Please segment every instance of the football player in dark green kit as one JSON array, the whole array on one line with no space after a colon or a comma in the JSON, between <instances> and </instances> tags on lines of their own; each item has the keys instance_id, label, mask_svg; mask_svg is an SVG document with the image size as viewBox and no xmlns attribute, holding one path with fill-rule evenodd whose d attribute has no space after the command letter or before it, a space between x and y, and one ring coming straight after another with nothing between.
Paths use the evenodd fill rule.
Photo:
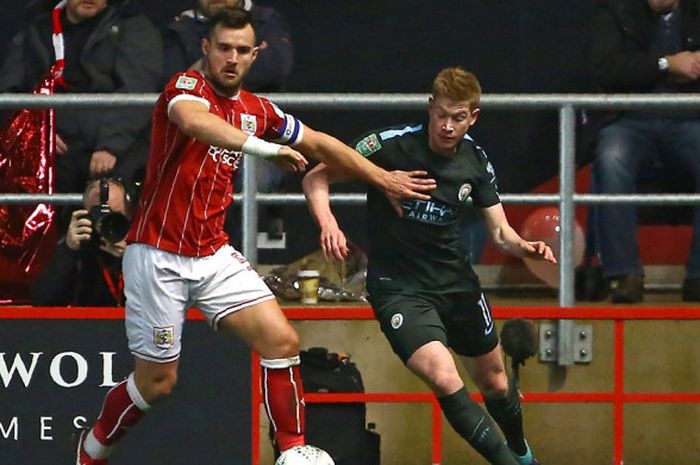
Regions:
<instances>
[{"instance_id":1,"label":"football player in dark green kit","mask_svg":"<svg viewBox=\"0 0 700 465\"><path fill-rule=\"evenodd\" d=\"M501 251L512 256L536 258L556 264L552 250L543 241L525 241L509 225L499 198L494 171L484 152L466 133L479 116L480 84L474 75L460 68L446 68L434 80L427 125L405 125L372 132L358 141L355 149L386 170L423 170L438 183L429 200L403 200L399 216L379 191L370 186L368 192L368 222L369 258L367 284L370 302L383 331L395 352L410 370L422 379L435 393L446 417L454 429L493 465L538 465L524 437L518 389L507 377L497 334L489 307L459 239L459 214L470 202L482 211L492 240ZM326 258L343 260L348 252L346 239L330 209L329 184L351 180L347 173L320 164L305 176L303 185L311 213L321 229L320 243ZM483 395L489 415L470 398L448 347L460 356L469 375ZM500 426L505 442L491 418Z\"/></svg>"}]
</instances>

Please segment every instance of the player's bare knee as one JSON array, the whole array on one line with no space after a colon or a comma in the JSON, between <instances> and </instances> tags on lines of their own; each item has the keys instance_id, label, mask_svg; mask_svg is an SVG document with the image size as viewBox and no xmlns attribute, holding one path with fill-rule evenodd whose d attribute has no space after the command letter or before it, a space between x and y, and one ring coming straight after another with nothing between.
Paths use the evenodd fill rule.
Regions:
<instances>
[{"instance_id":1,"label":"player's bare knee","mask_svg":"<svg viewBox=\"0 0 700 465\"><path fill-rule=\"evenodd\" d=\"M279 355L282 357L291 357L299 354L300 346L300 340L298 334L294 329L290 327L290 330L285 332L279 345L278 348L282 353Z\"/></svg>"},{"instance_id":2,"label":"player's bare knee","mask_svg":"<svg viewBox=\"0 0 700 465\"><path fill-rule=\"evenodd\" d=\"M457 369L453 369L444 368L440 369L432 370L428 375L429 384L437 396L443 396L451 394L462 387L463 383L456 370Z\"/></svg>"},{"instance_id":3,"label":"player's bare knee","mask_svg":"<svg viewBox=\"0 0 700 465\"><path fill-rule=\"evenodd\" d=\"M159 393L161 393L163 397L170 395L177 383L177 374L168 374L168 375L158 380L157 384Z\"/></svg>"},{"instance_id":4,"label":"player's bare knee","mask_svg":"<svg viewBox=\"0 0 700 465\"><path fill-rule=\"evenodd\" d=\"M284 330L276 332L268 337L260 344L255 345L258 353L262 358L273 359L279 359L292 357L299 354L300 346L300 342L298 334L291 326L287 326Z\"/></svg>"}]
</instances>

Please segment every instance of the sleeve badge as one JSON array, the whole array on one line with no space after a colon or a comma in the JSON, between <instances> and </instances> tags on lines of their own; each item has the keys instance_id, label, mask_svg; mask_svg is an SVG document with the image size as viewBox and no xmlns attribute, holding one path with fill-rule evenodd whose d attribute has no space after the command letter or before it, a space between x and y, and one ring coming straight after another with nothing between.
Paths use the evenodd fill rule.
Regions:
<instances>
[{"instance_id":1,"label":"sleeve badge","mask_svg":"<svg viewBox=\"0 0 700 465\"><path fill-rule=\"evenodd\" d=\"M382 148L382 146L376 134L373 133L359 141L354 148L362 155L367 157L376 152Z\"/></svg>"},{"instance_id":2,"label":"sleeve badge","mask_svg":"<svg viewBox=\"0 0 700 465\"><path fill-rule=\"evenodd\" d=\"M194 90L198 82L199 81L195 78L183 75L176 80L175 87L177 89L190 90Z\"/></svg>"}]
</instances>

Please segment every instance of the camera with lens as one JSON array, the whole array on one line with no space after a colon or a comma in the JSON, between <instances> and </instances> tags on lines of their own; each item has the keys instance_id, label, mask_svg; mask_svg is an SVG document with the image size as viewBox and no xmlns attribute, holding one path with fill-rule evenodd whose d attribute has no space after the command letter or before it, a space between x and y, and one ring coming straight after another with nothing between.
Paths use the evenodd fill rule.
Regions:
<instances>
[{"instance_id":1,"label":"camera with lens","mask_svg":"<svg viewBox=\"0 0 700 465\"><path fill-rule=\"evenodd\" d=\"M102 178L99 182L100 195L99 193L100 203L89 210L89 218L97 235L112 243L117 243L125 238L130 226L130 221L124 214L111 210L108 203L109 197L109 190L110 178ZM126 202L128 203L128 193L125 187Z\"/></svg>"}]
</instances>

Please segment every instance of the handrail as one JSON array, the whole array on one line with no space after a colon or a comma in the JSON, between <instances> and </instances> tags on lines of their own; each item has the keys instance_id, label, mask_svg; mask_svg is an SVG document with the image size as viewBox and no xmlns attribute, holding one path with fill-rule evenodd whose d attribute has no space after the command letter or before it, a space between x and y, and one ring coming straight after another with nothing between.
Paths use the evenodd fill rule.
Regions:
<instances>
[{"instance_id":1,"label":"handrail","mask_svg":"<svg viewBox=\"0 0 700 465\"><path fill-rule=\"evenodd\" d=\"M601 110L623 110L645 108L659 108L670 107L688 109L700 107L700 94L572 94L484 94L480 100L480 107L490 110L557 110L564 106ZM261 95L288 109L335 110L339 109L362 110L419 110L424 108L429 95L417 93L279 93ZM81 108L152 106L158 98L158 94L152 93L131 94L99 93L64 94L48 95L8 93L0 95L0 109L33 108Z\"/></svg>"},{"instance_id":2,"label":"handrail","mask_svg":"<svg viewBox=\"0 0 700 465\"><path fill-rule=\"evenodd\" d=\"M700 194L689 194L573 194L574 203L581 204L624 204L647 205L693 205L700 204ZM560 196L556 194L501 194L500 198L503 203L520 205L527 204L556 204L560 202ZM285 204L301 205L306 203L305 197L301 194L260 194L256 194L256 199L259 204ZM346 205L360 204L366 201L366 194L331 194L334 203Z\"/></svg>"},{"instance_id":3,"label":"handrail","mask_svg":"<svg viewBox=\"0 0 700 465\"><path fill-rule=\"evenodd\" d=\"M700 204L700 194L573 194L574 203L583 205L604 204L664 205L680 206ZM18 204L41 203L61 205L76 205L82 202L82 194L0 194L0 204ZM538 204L557 204L561 201L559 194L501 194L500 198L503 204L521 205ZM303 194L288 193L278 194L259 193L254 196L257 203L263 205L277 204L282 205L305 205L306 200ZM331 194L332 203L339 205L360 205L366 201L366 194L352 193ZM245 201L245 195L236 195L233 203L241 203Z\"/></svg>"},{"instance_id":4,"label":"handrail","mask_svg":"<svg viewBox=\"0 0 700 465\"><path fill-rule=\"evenodd\" d=\"M577 204L619 203L648 204L700 205L700 194L656 195L607 195L577 194L573 192L575 143L575 109L611 110L623 110L645 108L666 108L683 109L700 108L700 94L488 94L482 96L480 107L490 110L557 110L559 115L560 190L558 195L503 194L502 198L505 203L559 204L561 219L559 304L563 307L574 306L574 270L573 251L574 209ZM429 94L407 93L381 93L377 94L359 93L278 93L280 94L262 94L286 109L344 110L415 110L424 108ZM158 94L85 94L34 95L30 94L0 94L0 109L58 107L56 108L152 106ZM264 203L302 203L302 195L277 197L255 194L257 188L254 174L258 160L245 156L244 164L247 174L243 183L243 253L253 265L257 265L256 205ZM43 198L17 194L0 194L0 203L33 203L46 200L55 203L73 203L78 197L59 197ZM336 193L331 200L352 203L363 203L365 198L339 197Z\"/></svg>"}]
</instances>

